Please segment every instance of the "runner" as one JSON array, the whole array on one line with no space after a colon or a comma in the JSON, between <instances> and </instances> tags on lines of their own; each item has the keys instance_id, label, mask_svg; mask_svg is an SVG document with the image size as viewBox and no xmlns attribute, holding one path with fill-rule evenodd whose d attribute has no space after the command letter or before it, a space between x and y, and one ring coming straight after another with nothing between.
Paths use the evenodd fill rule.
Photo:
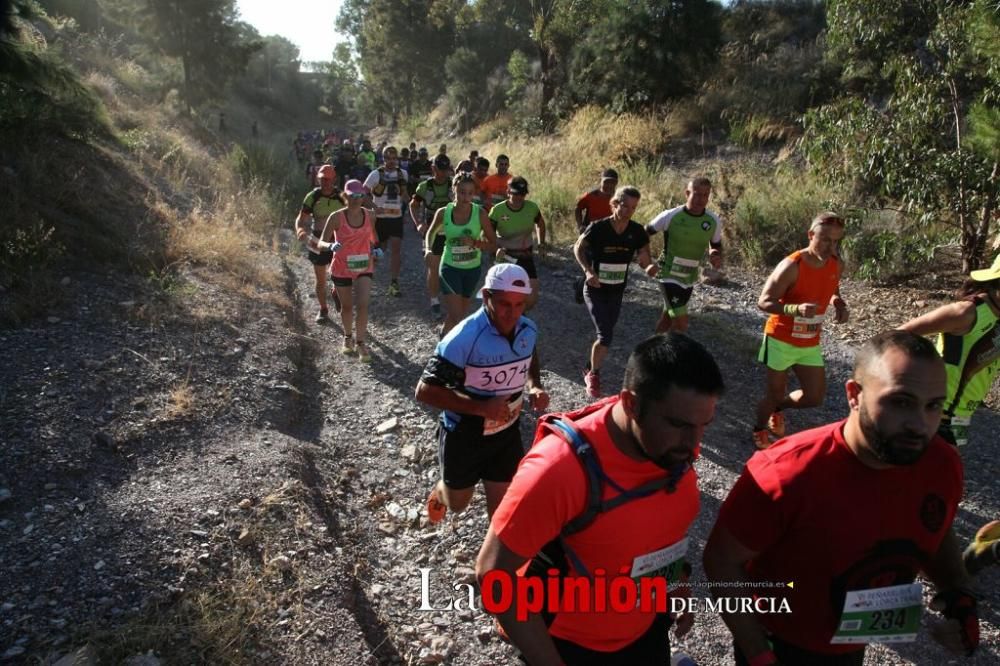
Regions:
<instances>
[{"instance_id":1,"label":"runner","mask_svg":"<svg viewBox=\"0 0 1000 666\"><path fill-rule=\"evenodd\" d=\"M482 292L483 306L456 326L439 342L418 383L415 396L418 401L441 410L437 435L441 476L428 497L428 517L431 523L440 522L448 509L457 514L467 508L479 480L483 480L488 514L492 515L508 485L523 454L519 423L520 412L525 396L532 409L545 410L550 400L541 383L539 362L536 349L537 326L522 314L530 289L526 273L519 266L499 263L488 271ZM466 187L463 196L468 204L469 194Z\"/></svg>"},{"instance_id":2,"label":"runner","mask_svg":"<svg viewBox=\"0 0 1000 666\"><path fill-rule=\"evenodd\" d=\"M649 237L643 226L631 220L640 200L640 192L632 186L618 187L612 199L612 216L591 223L574 245L574 254L585 275L584 297L588 311L597 331L597 340L593 343L584 375L587 395L594 398L600 397L600 369L613 339L613 331L619 315L628 278L628 267L637 255L639 266L652 278L659 269L650 257Z\"/></svg>"},{"instance_id":3,"label":"runner","mask_svg":"<svg viewBox=\"0 0 1000 666\"><path fill-rule=\"evenodd\" d=\"M664 304L664 308L656 327L656 332L660 333L669 331L686 332L688 327L687 306L699 275L699 267L706 248L709 248L709 259L713 268L719 270L722 262L722 224L717 215L705 209L711 193L711 182L705 177L695 177L690 180L685 191L686 204L659 213L645 228L650 235L660 232L664 232L664 248L659 261L660 268L659 277Z\"/></svg>"},{"instance_id":4,"label":"runner","mask_svg":"<svg viewBox=\"0 0 1000 666\"><path fill-rule=\"evenodd\" d=\"M330 214L343 207L339 192L336 186L336 173L332 165L323 165L317 172L320 186L309 192L304 199L302 207L296 219L296 237L305 244L307 257L313 265L315 276L315 292L320 307L315 320L318 324L328 322L328 310L326 296L326 271L332 260L332 251L320 249L316 240L321 238L325 223Z\"/></svg>"},{"instance_id":5,"label":"runner","mask_svg":"<svg viewBox=\"0 0 1000 666\"><path fill-rule=\"evenodd\" d=\"M390 283L388 291L390 296L400 297L399 278L401 263L401 246L403 234L403 206L409 199L407 192L408 174L398 167L398 154L395 147L387 146L384 150L385 164L369 174L364 182L364 186L372 193L376 216L376 228L380 242L383 246L387 245L390 257Z\"/></svg>"},{"instance_id":6,"label":"runner","mask_svg":"<svg viewBox=\"0 0 1000 666\"><path fill-rule=\"evenodd\" d=\"M496 157L496 164L497 172L485 177L481 184L484 200L490 207L494 206L506 200L508 195L508 186L513 176L509 173L510 161L508 156L502 154Z\"/></svg>"},{"instance_id":7,"label":"runner","mask_svg":"<svg viewBox=\"0 0 1000 666\"><path fill-rule=\"evenodd\" d=\"M427 148L421 148L418 153L418 157L411 162L411 169L409 170L411 191L414 191L419 183L429 179L433 177L432 162L429 160Z\"/></svg>"},{"instance_id":8,"label":"runner","mask_svg":"<svg viewBox=\"0 0 1000 666\"><path fill-rule=\"evenodd\" d=\"M526 305L526 310L532 309L539 299L539 284L534 256L534 236L537 230L537 240L539 251L544 254L546 246L546 229L544 219L536 203L526 200L526 196L529 192L527 179L521 177L513 177L508 188L508 198L492 207L489 218L494 227L498 248L495 259L499 262L507 258L525 269L530 279L532 291Z\"/></svg>"},{"instance_id":9,"label":"runner","mask_svg":"<svg viewBox=\"0 0 1000 666\"><path fill-rule=\"evenodd\" d=\"M938 308L902 325L901 329L921 335L937 334L937 349L944 359L947 376L947 392L939 434L952 445L965 446L968 442L968 432L972 417L983 403L1000 368L1000 354L996 343L1000 338L1000 255L989 269L972 271L956 295L958 301ZM972 575L1000 561L1000 521L994 520L981 527L974 540L966 549L964 558L967 569Z\"/></svg>"},{"instance_id":10,"label":"runner","mask_svg":"<svg viewBox=\"0 0 1000 666\"><path fill-rule=\"evenodd\" d=\"M863 664L866 643L914 641L921 624L922 584L913 582L919 571L938 588L930 608L941 610L948 621L931 626L932 637L957 654L971 654L979 643L976 598L967 590L970 583L952 526L962 492L963 470L957 452L936 434L946 393L945 367L930 341L908 332L890 331L873 337L857 352L853 377L845 385L850 411L847 419L793 435L770 449L753 455L723 504L704 552L704 567L716 597L757 597L771 600L770 608L787 601L788 611L722 614L735 639L737 665L842 666Z\"/></svg>"},{"instance_id":11,"label":"runner","mask_svg":"<svg viewBox=\"0 0 1000 666\"><path fill-rule=\"evenodd\" d=\"M591 479L595 476L561 435L550 434L531 446L493 517L475 567L481 586L488 572L501 572L505 578L516 579L526 562L542 550L568 569L565 578L585 583L605 571L609 577L668 578L670 596L676 579L663 571L672 567L683 569L689 529L699 510L699 492L693 467L703 431L714 415L717 400L724 387L720 370L709 352L693 339L677 334L654 336L639 344L629 357L622 392L581 410L570 422L592 448L606 482L599 497L608 503L630 491L634 498L604 512L592 512L586 497L595 490ZM546 630L546 617L528 612L526 621L518 621L517 593L512 607L496 618L529 664L622 666L670 664L669 628L673 618L642 610L557 613ZM680 638L690 630L695 617L688 613L676 617L675 635ZM593 521L577 532L571 526L589 512ZM560 538L561 552L552 552L552 541ZM599 593L592 591L579 596L596 597Z\"/></svg>"},{"instance_id":12,"label":"runner","mask_svg":"<svg viewBox=\"0 0 1000 666\"><path fill-rule=\"evenodd\" d=\"M474 166L473 174L477 190L473 200L473 202L483 206L488 213L489 207L489 203L487 198L484 193L483 184L489 173L490 161L484 157L478 157L473 160ZM476 154L476 151L471 152Z\"/></svg>"},{"instance_id":13,"label":"runner","mask_svg":"<svg viewBox=\"0 0 1000 666\"><path fill-rule=\"evenodd\" d=\"M618 185L618 173L613 169L605 169L602 174L600 187L586 192L578 199L574 213L578 230L581 234L591 222L609 217L611 213L611 200Z\"/></svg>"},{"instance_id":14,"label":"runner","mask_svg":"<svg viewBox=\"0 0 1000 666\"><path fill-rule=\"evenodd\" d=\"M427 274L426 281L432 314L437 320L442 314L439 298L440 288L438 275L441 257L444 250L445 236L440 232L432 238L427 237L427 232L437 210L441 208L453 200L453 192L450 179L450 162L446 155L439 155L435 158L432 168L433 177L418 184L409 205L410 214L416 225L418 233L424 238L424 258Z\"/></svg>"},{"instance_id":15,"label":"runner","mask_svg":"<svg viewBox=\"0 0 1000 666\"><path fill-rule=\"evenodd\" d=\"M433 249L433 242L438 233L443 233L446 239L439 270L439 280L443 296L446 316L440 335L445 336L465 315L481 274L482 251L494 252L496 245L495 235L484 210L472 201L476 190L474 178L469 174L459 173L452 180L455 201L437 210L426 236Z\"/></svg>"},{"instance_id":16,"label":"runner","mask_svg":"<svg viewBox=\"0 0 1000 666\"><path fill-rule=\"evenodd\" d=\"M308 188L315 188L319 186L317 173L321 167L325 164L324 156L322 150L317 149L313 151L311 161L305 166L305 177Z\"/></svg>"},{"instance_id":17,"label":"runner","mask_svg":"<svg viewBox=\"0 0 1000 666\"><path fill-rule=\"evenodd\" d=\"M347 181L352 170L357 164L357 159L354 152L354 148L349 139L345 139L341 144L339 154L335 166L340 179L340 187L343 188Z\"/></svg>"},{"instance_id":18,"label":"runner","mask_svg":"<svg viewBox=\"0 0 1000 666\"><path fill-rule=\"evenodd\" d=\"M611 216L611 200L618 185L618 173L613 169L606 169L602 174L600 188L592 190L584 194L578 199L574 214L578 230L581 235L591 222ZM574 281L574 298L579 305L584 303L583 292L585 279L581 277Z\"/></svg>"},{"instance_id":19,"label":"runner","mask_svg":"<svg viewBox=\"0 0 1000 666\"><path fill-rule=\"evenodd\" d=\"M375 170L377 163L376 153L373 151L370 140L364 138L361 142L361 148L358 153L359 157L363 157L367 166L371 170Z\"/></svg>"},{"instance_id":20,"label":"runner","mask_svg":"<svg viewBox=\"0 0 1000 666\"><path fill-rule=\"evenodd\" d=\"M348 355L357 353L362 362L370 362L371 358L366 344L369 298L376 258L381 255L375 228L374 213L362 206L367 194L364 186L358 179L346 182L343 197L347 207L329 215L319 246L334 252L331 267L331 277L341 304L340 312L345 337L341 351Z\"/></svg>"},{"instance_id":21,"label":"runner","mask_svg":"<svg viewBox=\"0 0 1000 666\"><path fill-rule=\"evenodd\" d=\"M842 267L836 248L844 233L844 221L834 212L822 212L812 222L808 233L809 247L793 253L781 261L767 280L758 301L758 307L771 315L767 321L758 359L766 365L766 392L757 405L753 436L754 445L760 450L771 446L769 431L779 438L785 435L784 409L802 409L821 406L825 395L825 371L820 343L822 320L829 305L835 307L837 324L848 320L848 307L838 291ZM800 390L787 393L787 373L790 368L800 384Z\"/></svg>"}]
</instances>

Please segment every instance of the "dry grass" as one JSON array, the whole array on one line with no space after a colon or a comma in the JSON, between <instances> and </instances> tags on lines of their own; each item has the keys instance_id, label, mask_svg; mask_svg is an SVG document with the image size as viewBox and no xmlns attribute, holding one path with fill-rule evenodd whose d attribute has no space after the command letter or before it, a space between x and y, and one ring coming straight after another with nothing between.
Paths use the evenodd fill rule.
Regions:
<instances>
[{"instance_id":1,"label":"dry grass","mask_svg":"<svg viewBox=\"0 0 1000 666\"><path fill-rule=\"evenodd\" d=\"M170 392L168 398L168 402L165 414L168 419L175 419L182 418L191 414L195 407L195 396L194 391L188 379L186 378L173 387Z\"/></svg>"}]
</instances>

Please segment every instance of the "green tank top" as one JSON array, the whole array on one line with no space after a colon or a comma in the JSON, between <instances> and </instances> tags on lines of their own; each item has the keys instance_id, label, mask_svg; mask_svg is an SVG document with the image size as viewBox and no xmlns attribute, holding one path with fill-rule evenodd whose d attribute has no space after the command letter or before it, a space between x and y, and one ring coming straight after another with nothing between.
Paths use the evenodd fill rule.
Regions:
<instances>
[{"instance_id":1,"label":"green tank top","mask_svg":"<svg viewBox=\"0 0 1000 666\"><path fill-rule=\"evenodd\" d=\"M664 250L659 260L660 271L658 277L661 282L675 283L683 287L690 287L697 281L701 262L711 242L721 242L721 223L715 215L707 210L698 216L693 215L681 206L660 214L650 224L656 231L665 233Z\"/></svg>"},{"instance_id":2,"label":"green tank top","mask_svg":"<svg viewBox=\"0 0 1000 666\"><path fill-rule=\"evenodd\" d=\"M976 321L971 331L965 335L939 334L936 347L945 361L947 376L947 396L944 408L945 416L951 419L955 426L967 426L970 417L982 403L990 389L1000 365L1000 319L994 314L987 301L976 296Z\"/></svg>"},{"instance_id":3,"label":"green tank top","mask_svg":"<svg viewBox=\"0 0 1000 666\"><path fill-rule=\"evenodd\" d=\"M462 225L455 224L452 215L456 204L452 202L446 205L444 209L444 223L443 227L446 240L445 247L441 260L443 264L462 269L470 269L479 267L481 263L481 251L474 247L463 245L461 239L467 236L479 241L482 231L480 221L480 205L473 203L469 221Z\"/></svg>"},{"instance_id":4,"label":"green tank top","mask_svg":"<svg viewBox=\"0 0 1000 666\"><path fill-rule=\"evenodd\" d=\"M499 248L522 250L530 249L533 244L533 234L535 221L539 213L539 208L534 202L526 200L520 210L512 210L509 206L509 201L504 201L495 205L491 210L489 216L495 226Z\"/></svg>"}]
</instances>

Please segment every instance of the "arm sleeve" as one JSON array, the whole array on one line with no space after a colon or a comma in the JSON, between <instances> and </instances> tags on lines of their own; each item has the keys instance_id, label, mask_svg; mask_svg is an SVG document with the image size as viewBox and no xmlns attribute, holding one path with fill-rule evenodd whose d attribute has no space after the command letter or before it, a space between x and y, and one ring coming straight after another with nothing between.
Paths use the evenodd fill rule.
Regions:
<instances>
[{"instance_id":1,"label":"arm sleeve","mask_svg":"<svg viewBox=\"0 0 1000 666\"><path fill-rule=\"evenodd\" d=\"M464 369L459 367L437 354L435 354L428 362L421 376L420 381L426 384L452 389L456 389L461 388L464 384Z\"/></svg>"},{"instance_id":2,"label":"arm sleeve","mask_svg":"<svg viewBox=\"0 0 1000 666\"><path fill-rule=\"evenodd\" d=\"M713 246L721 245L722 239L722 233L723 223L716 214L710 212L709 215L715 220L716 224L716 229L710 243Z\"/></svg>"},{"instance_id":3,"label":"arm sleeve","mask_svg":"<svg viewBox=\"0 0 1000 666\"><path fill-rule=\"evenodd\" d=\"M370 191L379 181L379 175L377 170L372 170L366 177L364 181L364 187Z\"/></svg>"},{"instance_id":4,"label":"arm sleeve","mask_svg":"<svg viewBox=\"0 0 1000 666\"><path fill-rule=\"evenodd\" d=\"M674 215L675 215L678 209L671 209L660 212L646 227L651 229L655 232L666 232Z\"/></svg>"},{"instance_id":5,"label":"arm sleeve","mask_svg":"<svg viewBox=\"0 0 1000 666\"><path fill-rule=\"evenodd\" d=\"M315 201L314 192L309 192L306 196L303 201L302 207L302 211L311 214L313 213L313 208Z\"/></svg>"}]
</instances>

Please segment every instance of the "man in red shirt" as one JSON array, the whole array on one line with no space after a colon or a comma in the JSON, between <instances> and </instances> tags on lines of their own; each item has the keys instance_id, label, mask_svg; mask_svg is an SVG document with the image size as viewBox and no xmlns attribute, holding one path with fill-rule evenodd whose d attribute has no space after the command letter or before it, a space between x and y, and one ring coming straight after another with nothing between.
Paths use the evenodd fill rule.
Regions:
<instances>
[{"instance_id":1,"label":"man in red shirt","mask_svg":"<svg viewBox=\"0 0 1000 666\"><path fill-rule=\"evenodd\" d=\"M944 364L930 341L906 331L889 331L873 337L858 351L853 377L845 385L851 412L847 419L791 436L752 456L724 503L704 552L705 570L717 598L755 596L786 600L790 612L771 614L724 611L723 616L735 639L737 665L861 666L867 642L905 642L915 640L920 623L922 587L914 580L920 571L939 589L931 605L949 620L931 627L934 638L956 653L971 654L978 643L976 604L951 526L963 491L962 467L957 452L937 434L946 392Z\"/></svg>"},{"instance_id":2,"label":"man in red shirt","mask_svg":"<svg viewBox=\"0 0 1000 666\"><path fill-rule=\"evenodd\" d=\"M618 183L618 173L613 169L606 169L602 174L600 187L586 192L578 199L574 213L578 230L581 234L590 223L611 216L611 200Z\"/></svg>"},{"instance_id":3,"label":"man in red shirt","mask_svg":"<svg viewBox=\"0 0 1000 666\"><path fill-rule=\"evenodd\" d=\"M509 171L510 163L509 157L503 153L497 156L495 163L497 172L484 178L481 184L482 193L484 204L488 210L507 199L509 184L513 176Z\"/></svg>"},{"instance_id":4,"label":"man in red shirt","mask_svg":"<svg viewBox=\"0 0 1000 666\"><path fill-rule=\"evenodd\" d=\"M542 439L526 454L493 518L476 564L480 583L499 574L515 581L522 566L560 533L569 562L566 580L586 581L587 574L623 576L626 583L646 577L665 578L672 566L683 565L688 530L699 509L699 497L693 463L705 427L712 421L718 396L723 392L722 374L708 350L692 339L680 334L657 335L639 344L628 360L622 392L593 405L573 423L593 449L608 480L603 486L605 501L660 479L667 482L655 491L601 512L584 529L568 534L567 525L583 514L588 504L588 473L569 443L554 434ZM549 628L541 615L518 607L516 597L510 608L497 614L498 621L531 666L668 664L670 659L669 634L671 617L648 608L597 609L597 599L604 598L595 586L592 590L595 602L591 609L557 613ZM676 632L679 637L690 629L694 616L679 613Z\"/></svg>"}]
</instances>

